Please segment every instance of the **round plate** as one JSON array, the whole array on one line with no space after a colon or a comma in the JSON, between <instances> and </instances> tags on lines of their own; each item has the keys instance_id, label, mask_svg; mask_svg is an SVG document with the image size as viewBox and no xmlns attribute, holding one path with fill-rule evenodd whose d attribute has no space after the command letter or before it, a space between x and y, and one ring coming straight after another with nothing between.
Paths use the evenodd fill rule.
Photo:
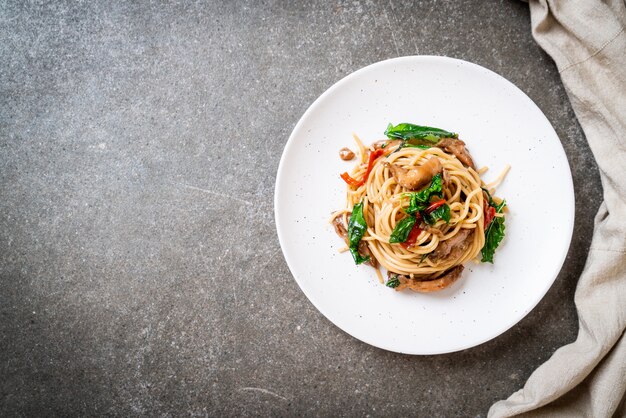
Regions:
<instances>
[{"instance_id":1,"label":"round plate","mask_svg":"<svg viewBox=\"0 0 626 418\"><path fill-rule=\"evenodd\" d=\"M494 338L514 325L533 309L555 280L565 259L572 235L574 216L574 196L571 172L559 138L543 113L521 90L498 74L472 63L444 57L412 56L383 61L361 69L339 81L318 98L300 119L286 145L279 166L275 190L275 213L278 236L287 263L301 289L320 312L344 331L369 344L391 351L412 354L437 354L466 349ZM491 169L482 178L487 182L496 177L508 163L513 167L496 193L507 200L509 212L506 218L506 236L496 252L493 265L468 263L461 279L448 289L430 294L395 291L380 284L374 270L368 266L356 266L349 253L337 253L344 244L328 222L331 212L345 206L346 185L338 175L353 168L356 160L345 162L338 157L338 150L346 146L355 149L351 133L356 133L366 145L384 138L383 132L389 122L396 124L405 122L438 127L458 133L465 142L478 167L487 166Z\"/></svg>"}]
</instances>

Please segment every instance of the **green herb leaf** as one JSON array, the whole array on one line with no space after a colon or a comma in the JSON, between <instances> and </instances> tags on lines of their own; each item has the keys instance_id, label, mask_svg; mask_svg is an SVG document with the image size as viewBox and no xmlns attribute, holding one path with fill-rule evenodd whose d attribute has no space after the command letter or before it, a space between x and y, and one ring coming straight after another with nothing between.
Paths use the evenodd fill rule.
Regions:
<instances>
[{"instance_id":1,"label":"green herb leaf","mask_svg":"<svg viewBox=\"0 0 626 418\"><path fill-rule=\"evenodd\" d=\"M402 243L406 241L411 230L416 222L415 216L410 215L397 223L395 227L390 236L389 243Z\"/></svg>"},{"instance_id":2,"label":"green herb leaf","mask_svg":"<svg viewBox=\"0 0 626 418\"><path fill-rule=\"evenodd\" d=\"M442 196L442 181L441 174L436 174L432 179L430 185L426 188L418 192L414 192L410 193L410 200L409 207L404 211L408 214L414 214L419 211L423 211L430 203L430 201L433 196Z\"/></svg>"},{"instance_id":3,"label":"green herb leaf","mask_svg":"<svg viewBox=\"0 0 626 418\"><path fill-rule=\"evenodd\" d=\"M351 253L356 264L361 264L369 260L369 257L364 257L359 254L358 249L359 243L367 230L367 224L363 215L362 202L354 205L348 226L348 236L350 253Z\"/></svg>"},{"instance_id":4,"label":"green herb leaf","mask_svg":"<svg viewBox=\"0 0 626 418\"><path fill-rule=\"evenodd\" d=\"M425 221L430 225L435 224L439 219L443 219L448 224L450 220L450 208L446 203L433 211L429 214L425 212L422 212L422 216Z\"/></svg>"},{"instance_id":5,"label":"green herb leaf","mask_svg":"<svg viewBox=\"0 0 626 418\"><path fill-rule=\"evenodd\" d=\"M390 154L396 153L403 149L404 148L411 148L428 149L432 147L433 146L432 144L416 143L410 143L414 141L415 140L411 140L411 142L407 141L401 141L401 144ZM425 141L419 140L420 141L424 142Z\"/></svg>"},{"instance_id":6,"label":"green herb leaf","mask_svg":"<svg viewBox=\"0 0 626 418\"><path fill-rule=\"evenodd\" d=\"M398 149L405 148L411 148L428 149L432 147L432 145L420 144L416 144L408 142L410 141L405 141L400 145Z\"/></svg>"},{"instance_id":7,"label":"green herb leaf","mask_svg":"<svg viewBox=\"0 0 626 418\"><path fill-rule=\"evenodd\" d=\"M408 123L401 123L395 126L390 123L385 131L385 135L390 138L406 140L415 139L421 139L429 142L435 144L442 138L457 138L458 134L447 131L442 129L425 126L421 126Z\"/></svg>"},{"instance_id":8,"label":"green herb leaf","mask_svg":"<svg viewBox=\"0 0 626 418\"><path fill-rule=\"evenodd\" d=\"M505 233L504 217L494 217L488 226L485 232L485 243L481 251L482 257L481 262L489 262L493 263L493 258L497 248L504 237ZM501 213L503 209L506 205L506 201L504 199L500 204L496 204L488 190L484 188L481 189L488 195L488 204L495 208L496 213Z\"/></svg>"},{"instance_id":9,"label":"green herb leaf","mask_svg":"<svg viewBox=\"0 0 626 418\"><path fill-rule=\"evenodd\" d=\"M398 275L394 275L386 282L386 286L392 288L397 288L400 284L400 282L398 278Z\"/></svg>"},{"instance_id":10,"label":"green herb leaf","mask_svg":"<svg viewBox=\"0 0 626 418\"><path fill-rule=\"evenodd\" d=\"M493 206L495 207L496 211L496 213L501 213L503 209L506 205L506 203L504 199L499 205L495 204Z\"/></svg>"},{"instance_id":11,"label":"green herb leaf","mask_svg":"<svg viewBox=\"0 0 626 418\"><path fill-rule=\"evenodd\" d=\"M489 191L485 188L480 188L487 194L488 198L488 204L496 209L496 213L501 213L503 209L506 205L505 201L503 200L499 205L495 203Z\"/></svg>"},{"instance_id":12,"label":"green herb leaf","mask_svg":"<svg viewBox=\"0 0 626 418\"><path fill-rule=\"evenodd\" d=\"M356 264L358 265L363 263L369 261L370 257L369 256L365 257L364 257L358 252L358 248L354 248L350 247L349 250Z\"/></svg>"},{"instance_id":13,"label":"green herb leaf","mask_svg":"<svg viewBox=\"0 0 626 418\"><path fill-rule=\"evenodd\" d=\"M493 259L495 251L504 237L505 233L504 217L495 217L489 225L485 233L485 243L481 251L482 255L481 262L488 262L493 263Z\"/></svg>"},{"instance_id":14,"label":"green herb leaf","mask_svg":"<svg viewBox=\"0 0 626 418\"><path fill-rule=\"evenodd\" d=\"M485 232L485 243L481 251L482 257L481 262L488 262L493 263L493 258L496 250L505 235L505 221L504 217L494 217L488 226ZM500 204L496 204L488 190L484 188L481 189L487 194L489 205L495 208L496 213L501 213L503 209L506 205L506 201L504 199Z\"/></svg>"}]
</instances>

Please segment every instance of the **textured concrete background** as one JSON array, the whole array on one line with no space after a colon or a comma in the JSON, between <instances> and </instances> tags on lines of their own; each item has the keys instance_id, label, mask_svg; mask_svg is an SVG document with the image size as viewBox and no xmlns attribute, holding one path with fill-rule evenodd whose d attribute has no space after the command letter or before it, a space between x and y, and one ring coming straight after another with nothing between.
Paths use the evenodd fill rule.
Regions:
<instances>
[{"instance_id":1,"label":"textured concrete background","mask_svg":"<svg viewBox=\"0 0 626 418\"><path fill-rule=\"evenodd\" d=\"M48 3L0 2L0 371L0 415L356 415L485 416L489 405L519 389L532 371L562 345L575 339L578 325L572 296L585 260L601 190L597 169L553 64L531 38L527 5L518 1L333 2L234 2L200 4ZM413 357L386 352L366 345L343 333L314 309L296 285L280 252L273 219L273 188L280 155L292 128L309 104L334 82L358 68L386 58L417 54L445 55L476 62L508 78L530 96L547 115L562 140L573 171L576 194L576 230L565 266L549 293L530 315L500 338L464 352L438 356Z\"/></svg>"}]
</instances>

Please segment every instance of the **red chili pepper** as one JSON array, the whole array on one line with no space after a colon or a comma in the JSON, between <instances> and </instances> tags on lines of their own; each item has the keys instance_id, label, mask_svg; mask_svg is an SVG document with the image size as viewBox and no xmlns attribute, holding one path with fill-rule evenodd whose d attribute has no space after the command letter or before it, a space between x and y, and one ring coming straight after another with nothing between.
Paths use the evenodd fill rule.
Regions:
<instances>
[{"instance_id":1,"label":"red chili pepper","mask_svg":"<svg viewBox=\"0 0 626 418\"><path fill-rule=\"evenodd\" d=\"M353 187L358 188L366 182L375 161L375 160L386 152L382 149L378 149L369 153L369 159L367 168L364 176L362 180L358 181L353 178L346 172L340 175L343 180L348 184Z\"/></svg>"},{"instance_id":2,"label":"red chili pepper","mask_svg":"<svg viewBox=\"0 0 626 418\"><path fill-rule=\"evenodd\" d=\"M358 181L353 178L346 172L345 172L340 175L340 176L347 184L351 186L356 188L363 184L363 183Z\"/></svg>"},{"instance_id":3,"label":"red chili pepper","mask_svg":"<svg viewBox=\"0 0 626 418\"><path fill-rule=\"evenodd\" d=\"M421 216L417 215L416 217L416 221L405 242L400 244L406 249L415 244L416 241L422 230L419 226L421 222ZM441 199L428 206L425 212L429 214L433 211L447 203L445 199Z\"/></svg>"},{"instance_id":4,"label":"red chili pepper","mask_svg":"<svg viewBox=\"0 0 626 418\"><path fill-rule=\"evenodd\" d=\"M484 209L484 228L488 228L487 227L491 222L495 216L496 212L495 208L491 206L486 206Z\"/></svg>"},{"instance_id":5,"label":"red chili pepper","mask_svg":"<svg viewBox=\"0 0 626 418\"><path fill-rule=\"evenodd\" d=\"M430 213L446 203L446 201L445 199L441 199L431 204L426 210L427 213Z\"/></svg>"},{"instance_id":6,"label":"red chili pepper","mask_svg":"<svg viewBox=\"0 0 626 418\"><path fill-rule=\"evenodd\" d=\"M418 214L418 216L416 216L416 221L408 236L406 241L399 244L402 246L406 249L414 245L417 240L418 237L422 231L422 230L419 226L421 222L421 218Z\"/></svg>"}]
</instances>

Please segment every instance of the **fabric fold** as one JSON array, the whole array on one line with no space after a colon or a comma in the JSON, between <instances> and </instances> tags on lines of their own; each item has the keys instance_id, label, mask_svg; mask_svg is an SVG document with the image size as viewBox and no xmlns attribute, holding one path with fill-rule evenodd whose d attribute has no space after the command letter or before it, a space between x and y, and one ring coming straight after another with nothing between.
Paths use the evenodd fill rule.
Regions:
<instances>
[{"instance_id":1,"label":"fabric fold","mask_svg":"<svg viewBox=\"0 0 626 418\"><path fill-rule=\"evenodd\" d=\"M603 188L604 200L595 218L594 233L587 261L578 283L575 298L579 321L579 331L576 341L559 349L531 375L523 388L505 400L495 403L489 411L489 417L530 416L570 417L574 416L607 417L624 415L624 396L626 388L626 252L626 107L626 7L623 1L575 0L530 0L532 34L536 41L555 61L570 100L599 167Z\"/></svg>"}]
</instances>

